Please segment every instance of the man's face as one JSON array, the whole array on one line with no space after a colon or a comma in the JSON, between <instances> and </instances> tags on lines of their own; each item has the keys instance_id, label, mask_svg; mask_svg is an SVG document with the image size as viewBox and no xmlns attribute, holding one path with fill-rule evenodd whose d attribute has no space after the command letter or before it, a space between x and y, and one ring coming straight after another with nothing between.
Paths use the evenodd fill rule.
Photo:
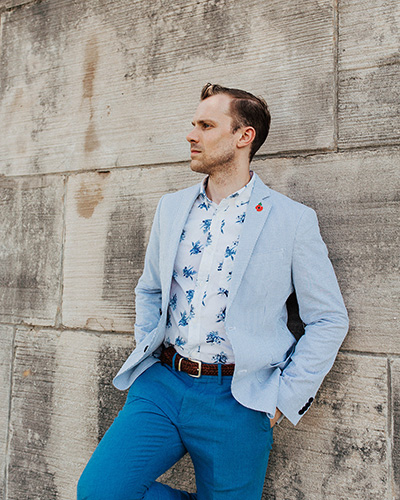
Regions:
<instances>
[{"instance_id":1,"label":"man's face","mask_svg":"<svg viewBox=\"0 0 400 500\"><path fill-rule=\"evenodd\" d=\"M236 146L237 132L232 134L232 119L230 115L230 106L231 98L223 94L219 94L207 98L200 102L195 114L192 122L193 128L186 138L190 142L191 152L191 170L205 174L210 174L220 171L228 171L233 166L237 151Z\"/></svg>"}]
</instances>

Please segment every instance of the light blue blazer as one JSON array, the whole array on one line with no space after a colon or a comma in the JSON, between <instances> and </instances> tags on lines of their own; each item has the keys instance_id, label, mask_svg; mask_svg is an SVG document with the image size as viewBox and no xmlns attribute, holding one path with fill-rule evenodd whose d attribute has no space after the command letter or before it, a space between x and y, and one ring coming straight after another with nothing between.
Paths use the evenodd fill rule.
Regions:
<instances>
[{"instance_id":1,"label":"light blue blazer","mask_svg":"<svg viewBox=\"0 0 400 500\"><path fill-rule=\"evenodd\" d=\"M295 426L308 408L325 376L332 366L340 346L348 330L348 317L326 247L320 235L316 214L313 210L269 188L256 176L237 252L226 313L226 332L234 350L235 366L231 389L236 400L247 407L266 412L272 418L277 406ZM173 269L181 233L193 203L200 191L200 184L163 196L158 205L145 258L144 270L136 288L136 318L135 329L136 347L114 378L113 384L120 390L127 389L139 375L156 361L164 338ZM305 334L297 341L287 327L286 301L292 291L296 292L300 316L305 325ZM263 208L260 212L255 208L260 202Z\"/></svg>"}]
</instances>

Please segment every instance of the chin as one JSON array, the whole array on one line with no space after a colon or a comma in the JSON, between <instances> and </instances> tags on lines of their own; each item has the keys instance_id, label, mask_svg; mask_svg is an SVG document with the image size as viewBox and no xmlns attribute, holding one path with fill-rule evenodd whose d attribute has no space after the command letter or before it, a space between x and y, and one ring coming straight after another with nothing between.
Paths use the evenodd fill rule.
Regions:
<instances>
[{"instance_id":1,"label":"chin","mask_svg":"<svg viewBox=\"0 0 400 500\"><path fill-rule=\"evenodd\" d=\"M190 166L191 170L198 173L208 174L209 173L202 163L195 160L192 160Z\"/></svg>"}]
</instances>

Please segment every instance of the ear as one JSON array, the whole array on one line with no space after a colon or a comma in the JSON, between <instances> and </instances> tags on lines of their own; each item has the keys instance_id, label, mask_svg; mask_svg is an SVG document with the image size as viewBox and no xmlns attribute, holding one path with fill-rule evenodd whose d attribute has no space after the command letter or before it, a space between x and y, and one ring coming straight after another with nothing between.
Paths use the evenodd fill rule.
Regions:
<instances>
[{"instance_id":1,"label":"ear","mask_svg":"<svg viewBox=\"0 0 400 500\"><path fill-rule=\"evenodd\" d=\"M237 147L239 148L243 148L249 146L254 140L256 135L256 131L253 127L247 126L249 127L243 127L238 130L239 134L240 132L239 138L237 142Z\"/></svg>"}]
</instances>

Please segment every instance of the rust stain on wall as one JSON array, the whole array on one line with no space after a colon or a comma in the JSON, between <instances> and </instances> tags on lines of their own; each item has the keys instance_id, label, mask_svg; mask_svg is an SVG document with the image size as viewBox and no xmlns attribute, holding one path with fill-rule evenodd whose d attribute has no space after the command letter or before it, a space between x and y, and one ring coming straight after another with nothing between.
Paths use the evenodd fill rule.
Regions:
<instances>
[{"instance_id":1,"label":"rust stain on wall","mask_svg":"<svg viewBox=\"0 0 400 500\"><path fill-rule=\"evenodd\" d=\"M85 55L84 75L83 82L83 98L87 98L91 99L93 96L93 85L99 57L96 38L92 38L94 39L89 40L86 46Z\"/></svg>"},{"instance_id":2,"label":"rust stain on wall","mask_svg":"<svg viewBox=\"0 0 400 500\"><path fill-rule=\"evenodd\" d=\"M100 174L96 174L96 177L92 176L88 178L82 179L80 187L78 191L75 195L75 199L77 204L77 209L78 213L81 217L88 218L92 216L97 205L104 199L103 192L103 180L108 177L108 173L104 173Z\"/></svg>"},{"instance_id":3,"label":"rust stain on wall","mask_svg":"<svg viewBox=\"0 0 400 500\"><path fill-rule=\"evenodd\" d=\"M99 56L96 38L93 38L87 42L85 53L84 73L83 84L83 99L89 99L89 106L90 112L89 123L85 135L84 150L87 154L97 149L100 145L96 132L93 120L94 113L93 108L92 99L94 91L94 81L98 63Z\"/></svg>"},{"instance_id":4,"label":"rust stain on wall","mask_svg":"<svg viewBox=\"0 0 400 500\"><path fill-rule=\"evenodd\" d=\"M94 124L92 120L91 120L87 128L85 138L85 152L91 152L98 148L100 144L96 133Z\"/></svg>"}]
</instances>

